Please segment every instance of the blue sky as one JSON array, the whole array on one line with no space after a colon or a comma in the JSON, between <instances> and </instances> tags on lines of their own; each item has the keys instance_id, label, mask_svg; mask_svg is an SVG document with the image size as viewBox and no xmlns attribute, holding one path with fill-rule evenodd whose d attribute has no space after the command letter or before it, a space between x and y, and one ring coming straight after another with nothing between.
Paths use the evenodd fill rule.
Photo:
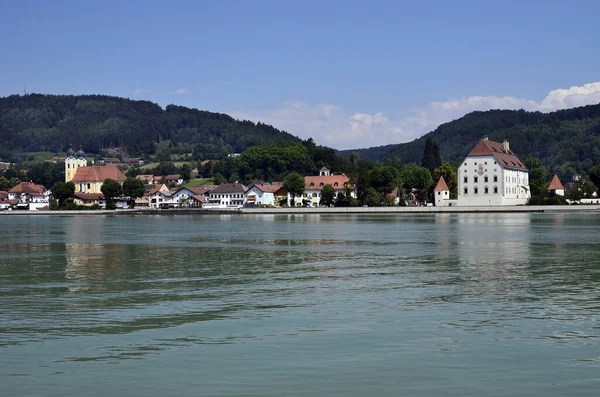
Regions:
<instances>
[{"instance_id":1,"label":"blue sky","mask_svg":"<svg viewBox=\"0 0 600 397\"><path fill-rule=\"evenodd\" d=\"M59 94L106 94L153 101L165 106L171 103L230 114L235 117L267 122L303 138L313 137L318 143L341 149L364 147L408 141L470 111L497 108L522 108L542 111L600 102L600 31L597 27L600 3L592 1L259 1L49 1L0 1L0 96L28 92Z\"/></svg>"}]
</instances>

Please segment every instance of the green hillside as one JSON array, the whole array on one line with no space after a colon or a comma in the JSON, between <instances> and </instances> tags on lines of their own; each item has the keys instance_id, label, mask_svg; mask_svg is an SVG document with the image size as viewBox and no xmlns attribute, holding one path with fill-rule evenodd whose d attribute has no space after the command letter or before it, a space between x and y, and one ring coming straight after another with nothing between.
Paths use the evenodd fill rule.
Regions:
<instances>
[{"instance_id":1,"label":"green hillside","mask_svg":"<svg viewBox=\"0 0 600 397\"><path fill-rule=\"evenodd\" d=\"M550 170L566 175L574 172L585 171L591 166L600 163L600 104L558 111L550 113L504 110L493 110L482 112L474 112L454 121L440 125L437 129L411 142L407 143L355 150L340 151L339 154L348 157L353 152L358 152L362 158L379 161L397 156L404 163L414 162L420 163L427 138L431 138L439 143L443 160L453 162L460 161L464 158L479 139L486 135L492 140L501 142L506 138L510 143L510 147L522 160L532 156L541 159Z\"/></svg>"},{"instance_id":2,"label":"green hillside","mask_svg":"<svg viewBox=\"0 0 600 397\"><path fill-rule=\"evenodd\" d=\"M50 95L31 94L23 96L16 95L0 98L0 160L12 161L18 152L56 152L65 151L71 143L75 148L81 145L87 153L98 153L102 150L120 147L130 156L154 154L157 144L166 142L170 154L193 154L195 159L221 158L230 153L239 153L252 146L268 144L278 141L285 143L301 142L299 138L265 124L248 121L239 121L227 115L172 105L163 109L155 103L101 95Z\"/></svg>"}]
</instances>

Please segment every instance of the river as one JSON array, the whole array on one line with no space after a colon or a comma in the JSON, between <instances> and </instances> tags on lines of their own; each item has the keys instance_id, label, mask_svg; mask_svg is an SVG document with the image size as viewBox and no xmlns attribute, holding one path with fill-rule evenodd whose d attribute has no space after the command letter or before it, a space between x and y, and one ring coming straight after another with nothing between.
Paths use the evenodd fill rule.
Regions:
<instances>
[{"instance_id":1,"label":"river","mask_svg":"<svg viewBox=\"0 0 600 397\"><path fill-rule=\"evenodd\" d=\"M600 214L434 214L430 215L273 215L6 217L0 219L0 396L169 396L402 396L597 396L600 383Z\"/></svg>"}]
</instances>

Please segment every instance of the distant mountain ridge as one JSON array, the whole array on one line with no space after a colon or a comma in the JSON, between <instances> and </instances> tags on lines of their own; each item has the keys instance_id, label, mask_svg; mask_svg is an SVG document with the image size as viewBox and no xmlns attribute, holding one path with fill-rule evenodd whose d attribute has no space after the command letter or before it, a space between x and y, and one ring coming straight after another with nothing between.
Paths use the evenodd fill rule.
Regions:
<instances>
[{"instance_id":1,"label":"distant mountain ridge","mask_svg":"<svg viewBox=\"0 0 600 397\"><path fill-rule=\"evenodd\" d=\"M122 147L131 155L150 154L155 152L157 143L170 141L169 149L174 153L194 153L196 157L219 158L233 152L241 152L252 146L280 141L285 143L300 142L299 138L266 124L237 120L228 115L173 105L168 105L165 110L155 103L103 95L55 95L27 94L0 98L0 158L8 158L11 151L49 151L56 152L66 150L71 143L74 147L82 146L86 152L97 153L102 149Z\"/></svg>"},{"instance_id":2,"label":"distant mountain ridge","mask_svg":"<svg viewBox=\"0 0 600 397\"><path fill-rule=\"evenodd\" d=\"M541 159L550 170L557 172L563 167L570 167L576 170L587 170L591 165L600 164L600 104L545 113L520 110L496 110L472 112L458 119L441 125L433 131L411 142L363 149L338 151L338 154L347 157L353 152L358 152L362 158L379 161L396 156L405 163L413 162L420 163L427 138L431 138L439 143L443 160L453 162L461 161L482 137L488 136L490 140L502 142L506 138L510 143L511 149L523 160L531 156Z\"/></svg>"}]
</instances>

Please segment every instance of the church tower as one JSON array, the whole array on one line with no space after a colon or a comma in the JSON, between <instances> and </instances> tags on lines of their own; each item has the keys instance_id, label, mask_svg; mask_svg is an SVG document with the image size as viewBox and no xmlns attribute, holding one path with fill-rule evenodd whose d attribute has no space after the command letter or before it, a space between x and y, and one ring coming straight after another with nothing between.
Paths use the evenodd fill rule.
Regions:
<instances>
[{"instance_id":1,"label":"church tower","mask_svg":"<svg viewBox=\"0 0 600 397\"><path fill-rule=\"evenodd\" d=\"M65 181L68 182L72 180L78 168L87 166L87 161L85 157L85 152L81 149L76 153L70 146L65 159Z\"/></svg>"}]
</instances>

